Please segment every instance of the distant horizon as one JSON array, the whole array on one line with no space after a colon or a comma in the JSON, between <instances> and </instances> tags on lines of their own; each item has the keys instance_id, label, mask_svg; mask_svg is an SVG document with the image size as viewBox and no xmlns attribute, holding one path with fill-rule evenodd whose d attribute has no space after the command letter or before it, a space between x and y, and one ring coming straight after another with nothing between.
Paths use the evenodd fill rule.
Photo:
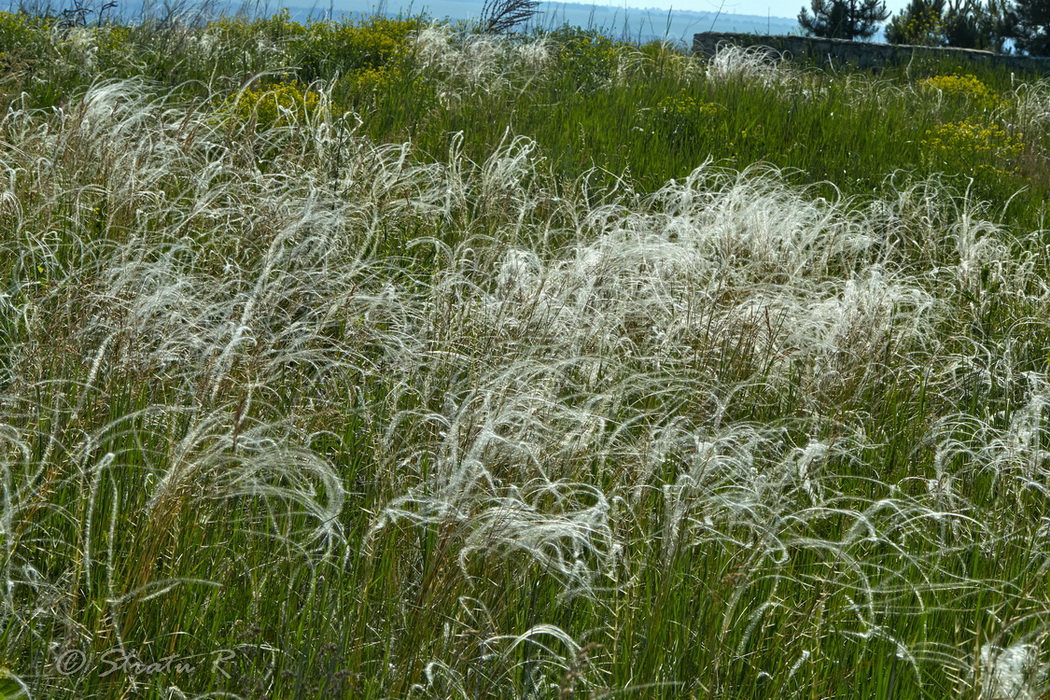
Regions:
<instances>
[{"instance_id":1,"label":"distant horizon","mask_svg":"<svg viewBox=\"0 0 1050 700\"><path fill-rule=\"evenodd\" d=\"M590 2L541 1L536 17L524 27L555 28L565 25L596 29L609 36L644 41L660 39L691 45L693 34L710 31L764 35L803 34L796 16L788 17L762 14L688 9L662 9L651 5L646 7ZM485 0L427 0L423 2L410 1L399 3L386 0L338 0L332 5L335 14L366 15L379 13L394 17L398 14L426 14L435 19L468 20L478 18ZM870 41L884 41L883 24Z\"/></svg>"},{"instance_id":2,"label":"distant horizon","mask_svg":"<svg viewBox=\"0 0 1050 700\"><path fill-rule=\"evenodd\" d=\"M595 10L604 13L628 10L632 12L668 14L668 12L698 14L712 17L731 16L797 22L798 13L801 8L789 14L772 14L765 9L761 9L763 3L769 4L767 0L735 0L734 4L744 4L755 7L757 11L731 10L728 5L720 6L710 0L682 0L693 6L674 6L676 0L666 0L662 5L607 2L587 2L580 0L540 0L540 11L544 12L544 6L570 6L578 9ZM448 3L444 0L403 0L399 2L388 0L336 0L335 6L368 7L389 14L426 12L431 5L444 5ZM480 9L484 4L484 0L451 0L462 5L475 5ZM352 12L361 12L353 8Z\"/></svg>"},{"instance_id":3,"label":"distant horizon","mask_svg":"<svg viewBox=\"0 0 1050 700\"><path fill-rule=\"evenodd\" d=\"M799 34L800 28L795 18L690 10L663 10L651 6L643 8L595 3L594 2L541 2L537 14L527 23L520 25L521 29L554 29L567 25L596 30L612 38L636 41L666 40L691 46L693 34L709 31L734 32L753 34ZM373 16L424 15L435 20L468 21L478 19L485 0L432 0L401 2L377 0L287 0L281 2L244 2L240 0L209 0L205 2L188 2L175 8L178 13L187 15L199 10L206 17L227 15L268 16L287 8L292 19L301 22L324 19L328 16L354 18ZM168 13L172 6L163 0L121 0L120 4L106 13L108 17L120 17L131 22L145 14ZM43 0L38 10L58 12L75 0ZM7 0L8 10L15 10L27 0ZM102 0L88 1L87 6L101 5Z\"/></svg>"},{"instance_id":4,"label":"distant horizon","mask_svg":"<svg viewBox=\"0 0 1050 700\"><path fill-rule=\"evenodd\" d=\"M538 13L525 27L553 29L565 25L594 29L615 38L627 38L643 41L662 39L690 44L693 34L708 31L737 32L755 34L787 34L801 32L796 18L686 10L663 10L652 7L641 8L582 2L541 2ZM424 13L436 19L467 20L478 18L484 4L483 0L432 0L428 2L400 4L370 0L344 1L332 6L336 17L341 13L352 15L384 14L388 15ZM292 11L307 12L307 8L297 7Z\"/></svg>"},{"instance_id":5,"label":"distant horizon","mask_svg":"<svg viewBox=\"0 0 1050 700\"><path fill-rule=\"evenodd\" d=\"M536 16L522 27L551 29L566 25L594 29L614 38L644 41L662 39L691 45L693 34L710 31L781 35L802 33L796 11L790 15L744 10L757 8L760 0L740 0L710 9L702 9L705 3L713 4L713 0L690 0L691 7L673 7L678 0L643 0L636 5L625 3L541 0ZM108 17L120 16L131 20L147 10L186 12L198 7L206 16L227 14L269 15L286 8L295 20L321 19L329 15L355 17L374 15L425 15L436 20L467 21L479 18L485 0L284 0L271 3L264 0L203 0L181 3L175 8L166 0L121 0L117 8L109 10ZM75 3L89 7L100 6L104 0L37 0L37 4L28 3L42 11L59 11ZM28 0L7 0L7 10L14 11L25 6ZM884 41L883 24L871 40ZM766 0L762 0L769 9L774 6ZM906 0L894 0L903 6Z\"/></svg>"},{"instance_id":6,"label":"distant horizon","mask_svg":"<svg viewBox=\"0 0 1050 700\"><path fill-rule=\"evenodd\" d=\"M798 15L803 8L810 9L810 0L725 0L721 2L717 0L643 0L637 4L599 0L591 3L581 2L569 2L557 4L572 4L598 8L627 9L645 12L684 12L703 13L711 15L728 15L787 20L797 22ZM373 4L384 5L395 12L400 8L407 8L420 4L410 0L406 0L400 3L387 1ZM885 0L886 7L893 15L907 7L907 0ZM483 0L476 0L481 5Z\"/></svg>"},{"instance_id":7,"label":"distant horizon","mask_svg":"<svg viewBox=\"0 0 1050 700\"><path fill-rule=\"evenodd\" d=\"M623 12L647 14L651 16L684 13L707 17L716 22L724 17L743 18L750 24L758 24L760 20L779 25L789 22L796 26L800 10L809 8L811 0L639 0L635 3L608 0L551 2L540 0L540 13L546 13L545 7L553 7L557 11L568 7L605 14ZM200 6L212 6L229 11L265 14L274 12L285 7L315 16L324 16L331 7L333 14L417 14L428 13L437 18L445 15L440 9L452 5L458 6L460 13L479 14L485 0L276 0L236 0L230 1L198 0ZM105 0L7 0L7 11L14 11L23 7L64 10L67 6L80 5L93 10ZM192 1L170 3L165 0L121 0L112 14L133 14L144 6L186 7L198 4ZM905 8L908 0L885 0L886 7L893 15ZM477 13L467 11L476 7Z\"/></svg>"},{"instance_id":8,"label":"distant horizon","mask_svg":"<svg viewBox=\"0 0 1050 700\"><path fill-rule=\"evenodd\" d=\"M565 24L596 29L618 38L622 35L639 40L666 39L691 44L692 34L709 31L780 35L802 33L798 20L798 10L790 16L714 9L675 8L596 2L541 0L536 18L529 24L533 27L554 28ZM404 0L398 3L387 0L334 0L330 6L336 17L340 14L356 15L383 14L390 16L401 14L426 14L435 19L468 20L478 18L485 0ZM884 41L884 22L870 40ZM312 9L298 6L299 11L323 14L317 6ZM903 7L907 0L895 0Z\"/></svg>"}]
</instances>

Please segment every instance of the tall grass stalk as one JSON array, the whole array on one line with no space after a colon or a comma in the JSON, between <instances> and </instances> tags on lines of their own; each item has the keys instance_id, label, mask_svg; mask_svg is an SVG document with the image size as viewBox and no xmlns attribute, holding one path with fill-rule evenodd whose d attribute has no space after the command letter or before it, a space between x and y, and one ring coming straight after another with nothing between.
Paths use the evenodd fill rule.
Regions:
<instances>
[{"instance_id":1,"label":"tall grass stalk","mask_svg":"<svg viewBox=\"0 0 1050 700\"><path fill-rule=\"evenodd\" d=\"M241 74L169 84L192 66L176 60L146 77L93 77L55 105L40 106L47 92L8 94L0 128L0 338L0 549L3 693L45 697L184 696L221 692L246 697L1039 697L1045 693L1050 579L1046 251L1036 198L992 199L1009 184L1046 185L1022 163L949 161L974 173L965 183L921 154L918 142L849 142L851 130L882 108L887 128L994 118L1023 134L1030 159L1045 158L1038 85L1006 94L994 115L890 78L831 77L748 54L723 54L704 67L659 47L628 47L569 32L524 43L425 27L388 51L383 65L347 66L353 79L297 80L291 61L266 79ZM302 33L283 20L211 26L231 38L266 31L283 51L306 51ZM566 56L592 61L590 75L573 75ZM928 98L907 121L894 107Z\"/></svg>"}]
</instances>

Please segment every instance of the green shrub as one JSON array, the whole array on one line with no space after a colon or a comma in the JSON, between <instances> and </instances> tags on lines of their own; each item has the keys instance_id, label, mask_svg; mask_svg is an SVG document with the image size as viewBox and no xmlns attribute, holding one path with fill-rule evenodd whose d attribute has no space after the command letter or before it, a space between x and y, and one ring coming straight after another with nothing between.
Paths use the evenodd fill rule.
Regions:
<instances>
[{"instance_id":1,"label":"green shrub","mask_svg":"<svg viewBox=\"0 0 1050 700\"><path fill-rule=\"evenodd\" d=\"M320 109L321 101L317 92L297 82L279 82L269 86L245 90L225 100L219 107L219 112L224 121L252 126L256 130L265 130L277 127L284 127L300 124L315 117Z\"/></svg>"},{"instance_id":2,"label":"green shrub","mask_svg":"<svg viewBox=\"0 0 1050 700\"><path fill-rule=\"evenodd\" d=\"M697 136L702 129L709 128L713 119L722 109L720 105L699 100L684 88L679 94L663 98L658 102L652 112L652 119L654 130L674 143L683 143Z\"/></svg>"},{"instance_id":3,"label":"green shrub","mask_svg":"<svg viewBox=\"0 0 1050 700\"><path fill-rule=\"evenodd\" d=\"M378 68L388 65L410 53L409 36L424 25L423 19L392 19L376 17L358 23L346 21L327 21L308 24L302 33L296 36L289 46L290 60L300 68L300 77L309 81L338 73L345 74L352 71Z\"/></svg>"},{"instance_id":4,"label":"green shrub","mask_svg":"<svg viewBox=\"0 0 1050 700\"><path fill-rule=\"evenodd\" d=\"M21 13L14 13L3 11L0 15L0 52L4 53L39 54L50 44L49 35L52 25L52 20L43 17L39 17Z\"/></svg>"},{"instance_id":5,"label":"green shrub","mask_svg":"<svg viewBox=\"0 0 1050 700\"><path fill-rule=\"evenodd\" d=\"M563 77L571 79L582 90L592 90L607 85L615 75L625 50L624 45L605 36L596 31L588 31L565 28L553 34L552 38L559 44L557 69Z\"/></svg>"},{"instance_id":6,"label":"green shrub","mask_svg":"<svg viewBox=\"0 0 1050 700\"><path fill-rule=\"evenodd\" d=\"M973 175L982 173L995 177L1018 174L1017 161L1025 150L1024 145L1019 139L997 124L978 120L964 120L941 124L925 132L921 144L925 149L926 164L932 170L954 174Z\"/></svg>"},{"instance_id":7,"label":"green shrub","mask_svg":"<svg viewBox=\"0 0 1050 700\"><path fill-rule=\"evenodd\" d=\"M938 92L950 98L968 101L981 109L993 109L1002 105L1003 101L991 88L972 74L963 75L939 75L917 81L918 86L924 91Z\"/></svg>"}]
</instances>

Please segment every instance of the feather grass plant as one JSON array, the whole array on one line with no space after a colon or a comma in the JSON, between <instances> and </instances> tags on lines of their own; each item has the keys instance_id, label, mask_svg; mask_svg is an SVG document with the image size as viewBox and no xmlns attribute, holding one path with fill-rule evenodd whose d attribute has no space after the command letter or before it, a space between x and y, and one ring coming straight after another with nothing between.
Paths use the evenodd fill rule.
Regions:
<instances>
[{"instance_id":1,"label":"feather grass plant","mask_svg":"<svg viewBox=\"0 0 1050 700\"><path fill-rule=\"evenodd\" d=\"M684 91L720 104L721 136L752 128L756 108L775 103L785 110L753 139L770 145L785 124L812 127L816 146L851 132L826 111L858 124L880 98L894 106L923 92L890 80L836 79L747 56L718 57L703 70L682 61L660 74L654 52L556 35L522 43L425 27L397 51L397 69L419 77L386 87L360 113L349 108L336 77L303 84L310 109L285 108L267 129L229 105L292 74L293 66L172 86L142 78L96 78L53 109L10 94L0 124L0 338L0 573L4 689L32 696L451 697L1036 697L1045 692L1050 548L1047 473L1047 254L1031 199L991 205L978 182L964 188L949 174L862 172L880 185L864 192L852 178L811 181L812 171L718 159L698 132L644 161L638 135L618 161L597 138L601 115L567 135L561 121L643 97L651 104ZM595 52L586 82L560 68L566 39L572 52ZM1032 95L1022 90L1025 142L1042 148ZM421 84L445 98L410 111L402 98ZM921 122L964 106L926 105ZM169 77L192 67L173 59Z\"/></svg>"}]
</instances>

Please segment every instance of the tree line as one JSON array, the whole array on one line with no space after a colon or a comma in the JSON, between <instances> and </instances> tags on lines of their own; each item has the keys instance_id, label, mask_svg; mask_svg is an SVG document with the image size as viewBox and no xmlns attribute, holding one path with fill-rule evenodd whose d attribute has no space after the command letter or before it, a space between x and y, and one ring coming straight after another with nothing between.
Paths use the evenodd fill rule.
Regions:
<instances>
[{"instance_id":1,"label":"tree line","mask_svg":"<svg viewBox=\"0 0 1050 700\"><path fill-rule=\"evenodd\" d=\"M891 18L883 0L811 0L810 7L801 9L798 20L804 32L813 36L852 40L869 38L875 34L880 23L890 20L884 29L888 43L981 49L1001 52L1007 50L1035 56L1050 56L1050 0L911 0L906 8Z\"/></svg>"}]
</instances>

